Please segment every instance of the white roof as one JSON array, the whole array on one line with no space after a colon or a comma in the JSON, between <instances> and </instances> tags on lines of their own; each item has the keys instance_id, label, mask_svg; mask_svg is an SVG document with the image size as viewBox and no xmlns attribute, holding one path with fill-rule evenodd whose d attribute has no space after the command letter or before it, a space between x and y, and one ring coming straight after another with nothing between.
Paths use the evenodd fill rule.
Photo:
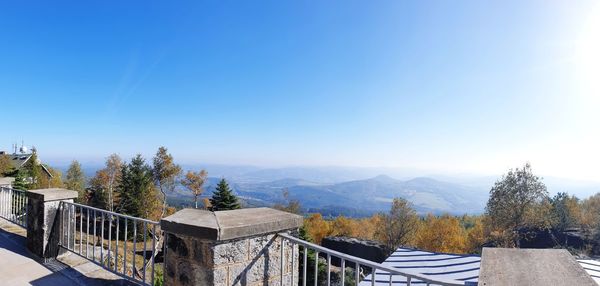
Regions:
<instances>
[{"instance_id":1,"label":"white roof","mask_svg":"<svg viewBox=\"0 0 600 286\"><path fill-rule=\"evenodd\" d=\"M429 252L415 249L399 248L381 264L408 272L424 274L432 278L438 278L441 280L451 281L467 285L477 285L481 258L477 255L465 255ZM590 275L600 286L600 261L590 260L577 260L580 264ZM375 285L380 286L388 286L390 277L389 273L378 270L375 276ZM392 285L406 285L406 278L398 275L392 275ZM372 275L368 275L359 285L364 286L372 285ZM411 285L426 285L423 281L412 280Z\"/></svg>"},{"instance_id":2,"label":"white roof","mask_svg":"<svg viewBox=\"0 0 600 286\"><path fill-rule=\"evenodd\" d=\"M592 260L577 260L580 264L598 285L600 285L600 261Z\"/></svg>"}]
</instances>

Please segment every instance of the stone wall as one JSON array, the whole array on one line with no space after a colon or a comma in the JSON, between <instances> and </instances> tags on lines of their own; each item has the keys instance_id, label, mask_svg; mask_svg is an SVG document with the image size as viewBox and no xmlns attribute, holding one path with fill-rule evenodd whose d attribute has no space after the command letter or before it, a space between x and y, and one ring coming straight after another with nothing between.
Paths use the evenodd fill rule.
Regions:
<instances>
[{"instance_id":1,"label":"stone wall","mask_svg":"<svg viewBox=\"0 0 600 286\"><path fill-rule=\"evenodd\" d=\"M77 197L77 192L64 189L41 189L39 190L31 190L26 193L28 198L27 211L27 237L26 244L28 249L40 258L50 258L55 256L58 249L58 234L55 225L59 225L56 220L59 206L61 201L73 202L73 199Z\"/></svg>"},{"instance_id":2,"label":"stone wall","mask_svg":"<svg viewBox=\"0 0 600 286\"><path fill-rule=\"evenodd\" d=\"M228 241L212 241L168 234L167 239L167 252L165 264L165 281L167 285L241 285L245 286L264 285L280 285L281 275L281 243L282 239L275 234L270 234ZM284 253L283 285L298 285L298 245L293 246L294 258L289 242L285 242ZM292 284L292 271L294 275Z\"/></svg>"},{"instance_id":3,"label":"stone wall","mask_svg":"<svg viewBox=\"0 0 600 286\"><path fill-rule=\"evenodd\" d=\"M302 217L269 208L256 208L217 212L211 212L193 209L184 209L160 221L166 236L166 242L164 280L166 286L211 285L223 286L234 285L244 286L289 285L298 285L298 245L292 246L289 241L284 240L276 234L296 232L302 224Z\"/></svg>"}]
</instances>

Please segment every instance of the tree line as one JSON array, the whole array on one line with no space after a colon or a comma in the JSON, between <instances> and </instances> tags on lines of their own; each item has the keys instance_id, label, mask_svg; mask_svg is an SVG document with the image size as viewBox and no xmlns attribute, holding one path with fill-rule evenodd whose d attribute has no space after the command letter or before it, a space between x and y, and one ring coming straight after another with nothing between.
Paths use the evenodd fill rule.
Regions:
<instances>
[{"instance_id":1,"label":"tree line","mask_svg":"<svg viewBox=\"0 0 600 286\"><path fill-rule=\"evenodd\" d=\"M395 198L389 212L377 214L367 218L355 219L339 216L333 219L325 219L319 214L308 214L304 224L304 232L308 238L318 244L326 236L346 236L377 241L385 246L390 252L399 247L412 247L435 252L475 254L480 252L483 246L512 247L519 247L521 242L534 239L536 233L564 232L570 229L576 230L590 241L600 241L600 193L583 200L564 192L559 193L551 197L542 179L533 173L531 165L527 163L521 168L511 169L492 186L484 215L474 215L453 216L448 214L419 216L409 202L401 198ZM287 203L278 205L280 209L299 213L301 209L295 200ZM586 254L600 252L599 245L588 245Z\"/></svg>"},{"instance_id":2,"label":"tree line","mask_svg":"<svg viewBox=\"0 0 600 286\"><path fill-rule=\"evenodd\" d=\"M176 211L175 207L170 207L167 202L168 193L173 193L179 185L192 194L194 206L213 211L229 210L241 208L240 201L233 193L226 180L222 178L216 187L211 199L205 199L200 203L199 198L204 193L209 173L205 170L194 171L190 170L184 175L181 167L175 163L173 157L165 147L160 147L149 164L140 153L127 162L116 154L112 154L106 158L104 167L96 172L94 176L88 180L83 171L81 164L75 160L70 164L64 177L61 172L49 166L44 165L53 175L50 180L45 176L41 175L41 165L37 159L37 154L33 153L32 158L21 168L15 171L10 162L10 158L5 155L0 155L0 176L8 176L15 177L14 188L24 190L53 187L70 189L78 192L77 202L95 207L138 217L157 220Z\"/></svg>"}]
</instances>

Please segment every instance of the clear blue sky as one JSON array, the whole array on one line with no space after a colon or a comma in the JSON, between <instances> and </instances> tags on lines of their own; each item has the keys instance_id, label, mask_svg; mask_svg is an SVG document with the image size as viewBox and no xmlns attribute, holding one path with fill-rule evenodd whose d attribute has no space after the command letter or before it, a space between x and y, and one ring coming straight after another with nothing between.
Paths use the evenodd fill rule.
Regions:
<instances>
[{"instance_id":1,"label":"clear blue sky","mask_svg":"<svg viewBox=\"0 0 600 286\"><path fill-rule=\"evenodd\" d=\"M163 144L183 163L215 163L269 165L327 165L409 167L462 172L500 172L528 161L545 174L592 179L597 178L600 159L600 79L600 5L598 1L473 1L54 1L3 1L0 5L0 95L3 119L1 148L8 149L13 141L36 145L45 160L100 160L114 151L127 158L138 152L149 156Z\"/></svg>"}]
</instances>

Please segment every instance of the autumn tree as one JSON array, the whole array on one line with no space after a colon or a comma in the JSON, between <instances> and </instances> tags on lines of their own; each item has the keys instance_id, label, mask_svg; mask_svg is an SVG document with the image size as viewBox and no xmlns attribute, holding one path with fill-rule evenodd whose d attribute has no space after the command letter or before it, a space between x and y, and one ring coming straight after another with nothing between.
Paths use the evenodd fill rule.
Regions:
<instances>
[{"instance_id":1,"label":"autumn tree","mask_svg":"<svg viewBox=\"0 0 600 286\"><path fill-rule=\"evenodd\" d=\"M198 201L199 197L204 191L204 185L207 179L208 174L204 169L198 172L188 171L182 180L182 185L192 193L195 206L195 208L198 208ZM206 205L205 203L205 207L207 207Z\"/></svg>"},{"instance_id":2,"label":"autumn tree","mask_svg":"<svg viewBox=\"0 0 600 286\"><path fill-rule=\"evenodd\" d=\"M107 173L105 169L101 169L96 172L95 176L90 179L89 184L90 186L87 200L89 205L98 208L105 209L109 209L109 200L107 186L108 177Z\"/></svg>"},{"instance_id":3,"label":"autumn tree","mask_svg":"<svg viewBox=\"0 0 600 286\"><path fill-rule=\"evenodd\" d=\"M466 253L470 253L473 254L477 253L481 253L482 246L486 243L487 239L483 218L479 218L473 223L475 224L466 230L467 234L467 244Z\"/></svg>"},{"instance_id":4,"label":"autumn tree","mask_svg":"<svg viewBox=\"0 0 600 286\"><path fill-rule=\"evenodd\" d=\"M466 233L460 223L459 219L449 215L445 215L438 217L429 214L425 219L420 227L416 238L415 245L420 249L436 252L453 253L465 253L467 249Z\"/></svg>"},{"instance_id":5,"label":"autumn tree","mask_svg":"<svg viewBox=\"0 0 600 286\"><path fill-rule=\"evenodd\" d=\"M409 244L413 238L417 227L418 218L416 213L409 202L402 198L394 198L392 204L390 212L387 214L382 215L382 223L377 232L377 237L388 249L388 251L393 251L400 246Z\"/></svg>"},{"instance_id":6,"label":"autumn tree","mask_svg":"<svg viewBox=\"0 0 600 286\"><path fill-rule=\"evenodd\" d=\"M0 177L2 177L6 176L13 171L13 167L9 156L5 154L0 154Z\"/></svg>"},{"instance_id":7,"label":"autumn tree","mask_svg":"<svg viewBox=\"0 0 600 286\"><path fill-rule=\"evenodd\" d=\"M116 154L112 154L107 158L104 169L106 173L106 182L104 186L107 191L108 197L108 202L107 206L110 211L114 211L114 207L116 203L115 194L115 189L120 183L121 178L122 174L123 162L120 157Z\"/></svg>"},{"instance_id":8,"label":"autumn tree","mask_svg":"<svg viewBox=\"0 0 600 286\"><path fill-rule=\"evenodd\" d=\"M342 216L338 216L330 223L330 227L331 231L330 236L339 236L359 238L360 234L360 230L362 226L360 221L356 219L353 219Z\"/></svg>"},{"instance_id":9,"label":"autumn tree","mask_svg":"<svg viewBox=\"0 0 600 286\"><path fill-rule=\"evenodd\" d=\"M74 160L70 165L68 169L66 174L65 187L71 190L77 191L78 195L77 202L85 202L86 195L85 190L86 179L84 174L78 161Z\"/></svg>"},{"instance_id":10,"label":"autumn tree","mask_svg":"<svg viewBox=\"0 0 600 286\"><path fill-rule=\"evenodd\" d=\"M304 220L304 229L306 230L306 234L315 244L320 244L323 238L331 234L331 228L329 222L323 219L322 215L319 213L314 213L316 214L311 214L308 218Z\"/></svg>"},{"instance_id":11,"label":"autumn tree","mask_svg":"<svg viewBox=\"0 0 600 286\"><path fill-rule=\"evenodd\" d=\"M539 177L533 174L530 164L528 162L523 168L511 170L495 183L490 192L490 196L486 208L486 213L490 219L491 226L499 236L510 236L497 239L510 245L503 245L504 246L516 246L522 237L518 231L523 228L539 227L545 220L548 207L548 192L545 186Z\"/></svg>"},{"instance_id":12,"label":"autumn tree","mask_svg":"<svg viewBox=\"0 0 600 286\"><path fill-rule=\"evenodd\" d=\"M173 192L176 186L177 182L177 177L182 173L180 165L175 164L172 156L165 147L160 147L157 152L153 160L153 176L154 182L160 191L162 195L162 204L161 219L165 214L167 207L167 192Z\"/></svg>"},{"instance_id":13,"label":"autumn tree","mask_svg":"<svg viewBox=\"0 0 600 286\"><path fill-rule=\"evenodd\" d=\"M238 199L233 193L225 179L221 179L217 186L215 191L210 201L212 206L212 211L232 210L241 208L241 206Z\"/></svg>"},{"instance_id":14,"label":"autumn tree","mask_svg":"<svg viewBox=\"0 0 600 286\"><path fill-rule=\"evenodd\" d=\"M62 180L62 172L59 170L45 165L45 167L51 175L51 177L47 176L40 176L39 179L39 186L45 188L61 188L64 186Z\"/></svg>"},{"instance_id":15,"label":"autumn tree","mask_svg":"<svg viewBox=\"0 0 600 286\"><path fill-rule=\"evenodd\" d=\"M301 206L299 200L293 199L290 196L290 192L286 189L284 189L282 193L283 201L274 205L273 208L295 214L301 214Z\"/></svg>"},{"instance_id":16,"label":"autumn tree","mask_svg":"<svg viewBox=\"0 0 600 286\"><path fill-rule=\"evenodd\" d=\"M554 227L563 232L566 228L579 226L581 211L579 204L579 199L574 196L570 196L566 193L562 192L559 192L551 199L552 211L554 222Z\"/></svg>"},{"instance_id":17,"label":"autumn tree","mask_svg":"<svg viewBox=\"0 0 600 286\"><path fill-rule=\"evenodd\" d=\"M581 224L584 229L589 232L596 232L600 233L600 193L598 193L582 201L581 206Z\"/></svg>"},{"instance_id":18,"label":"autumn tree","mask_svg":"<svg viewBox=\"0 0 600 286\"><path fill-rule=\"evenodd\" d=\"M122 172L123 163L120 157L116 154L112 154L106 159L104 168L97 170L95 176L90 181L90 205L107 210L114 211L116 203L118 205L118 199L115 190L120 183Z\"/></svg>"}]
</instances>

